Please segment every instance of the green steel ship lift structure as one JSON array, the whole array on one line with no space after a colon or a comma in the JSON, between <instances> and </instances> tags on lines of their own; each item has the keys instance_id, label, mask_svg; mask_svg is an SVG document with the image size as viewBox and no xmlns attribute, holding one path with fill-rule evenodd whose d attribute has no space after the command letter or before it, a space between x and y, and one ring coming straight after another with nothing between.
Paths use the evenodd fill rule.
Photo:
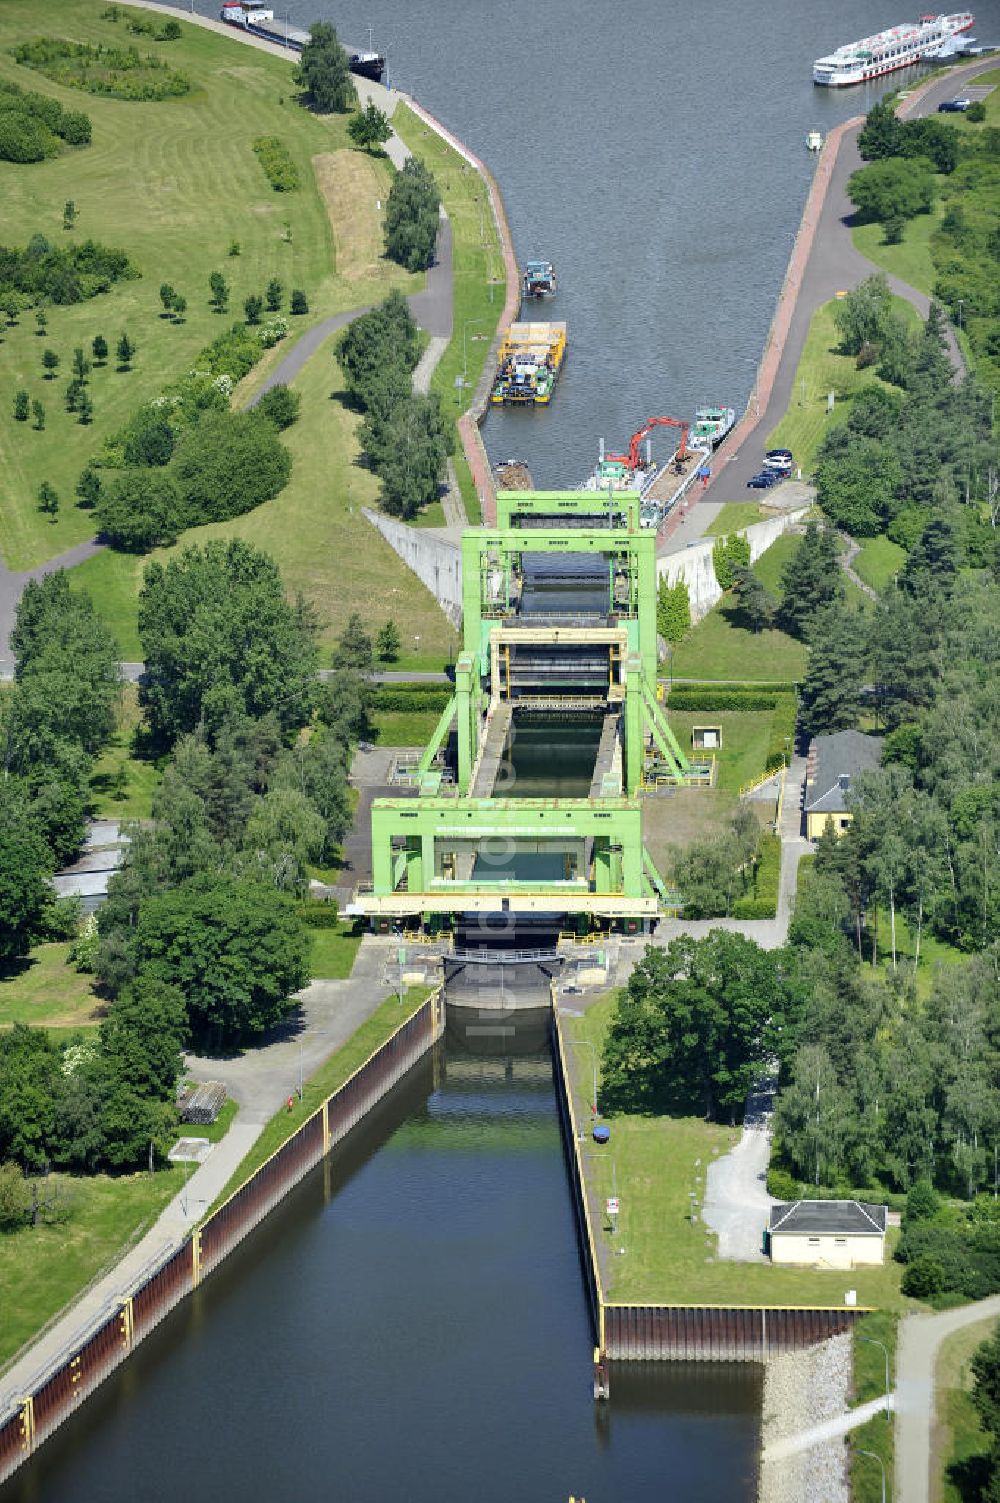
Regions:
<instances>
[{"instance_id":1,"label":"green steel ship lift structure","mask_svg":"<svg viewBox=\"0 0 1000 1503\"><path fill-rule=\"evenodd\" d=\"M499 492L497 525L463 532L463 648L457 661L453 693L420 759L409 795L374 799L371 812L372 890L357 893L357 905L379 930L422 923L432 930L473 914L557 915L580 933L593 925L641 932L655 921L668 891L643 845L643 797L653 788L711 785L715 763L690 761L671 730L657 697L656 578L655 532L640 527L638 491ZM522 798L503 796L503 773L512 725L523 715L556 717L580 712L600 718L602 728L590 793L585 797ZM574 610L572 593L555 598L550 610L529 599L532 578L578 569L587 577L588 610ZM441 759L454 731L454 780L446 781Z\"/></svg>"}]
</instances>

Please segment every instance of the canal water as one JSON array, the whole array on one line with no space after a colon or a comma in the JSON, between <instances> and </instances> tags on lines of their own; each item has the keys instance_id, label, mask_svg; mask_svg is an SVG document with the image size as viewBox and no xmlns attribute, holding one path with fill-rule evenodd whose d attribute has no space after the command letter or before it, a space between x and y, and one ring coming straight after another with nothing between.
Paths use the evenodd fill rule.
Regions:
<instances>
[{"instance_id":1,"label":"canal water","mask_svg":"<svg viewBox=\"0 0 1000 1503\"><path fill-rule=\"evenodd\" d=\"M375 43L387 55L391 79L419 100L489 164L502 188L519 260L540 254L555 261L560 287L555 301L532 304L536 316L568 323L568 356L549 408L492 410L483 432L491 459L525 458L538 487L567 487L584 480L595 463L599 438L618 451L650 414L687 417L702 403L745 407L812 175L805 135L865 111L886 89L917 80L916 68L871 85L832 90L812 84L812 59L845 42L918 15L916 0L840 0L834 5L803 4L801 0L714 0L712 5L635 0L625 8L614 0L427 0L292 0L291 20L301 27L318 18L333 20L345 39L366 45L370 23ZM1000 42L1000 0L977 0L975 33L981 42ZM660 430L655 456L669 452L670 430ZM198 8L214 14L216 0L198 0Z\"/></svg>"},{"instance_id":2,"label":"canal water","mask_svg":"<svg viewBox=\"0 0 1000 1503\"><path fill-rule=\"evenodd\" d=\"M760 1369L640 1364L612 1368L612 1404L596 1407L590 1391L591 1336L553 1088L545 1018L534 1014L492 1023L456 1011L437 1055L417 1068L348 1144L316 1171L40 1452L3 1495L14 1503L154 1503L185 1498L225 1503L302 1499L379 1503L564 1503L571 1493L595 1503L681 1498L694 1503L737 1503L754 1498L760 1398Z\"/></svg>"}]
</instances>

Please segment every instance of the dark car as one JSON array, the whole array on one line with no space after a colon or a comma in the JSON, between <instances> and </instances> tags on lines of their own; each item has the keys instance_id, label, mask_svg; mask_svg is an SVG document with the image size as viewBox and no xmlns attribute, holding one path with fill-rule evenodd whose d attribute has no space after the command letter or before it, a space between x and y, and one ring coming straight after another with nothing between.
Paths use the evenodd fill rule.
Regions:
<instances>
[{"instance_id":1,"label":"dark car","mask_svg":"<svg viewBox=\"0 0 1000 1503\"><path fill-rule=\"evenodd\" d=\"M971 100L963 97L946 100L939 104L938 109L939 112L955 113L963 113L969 109L971 104Z\"/></svg>"},{"instance_id":2,"label":"dark car","mask_svg":"<svg viewBox=\"0 0 1000 1503\"><path fill-rule=\"evenodd\" d=\"M775 470L762 470L751 477L747 484L747 488L770 488L779 483L786 477L781 473Z\"/></svg>"}]
</instances>

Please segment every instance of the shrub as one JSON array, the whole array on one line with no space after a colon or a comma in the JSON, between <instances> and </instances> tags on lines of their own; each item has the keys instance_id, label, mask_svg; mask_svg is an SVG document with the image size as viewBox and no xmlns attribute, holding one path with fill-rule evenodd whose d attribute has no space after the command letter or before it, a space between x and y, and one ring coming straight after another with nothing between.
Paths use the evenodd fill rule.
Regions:
<instances>
[{"instance_id":1,"label":"shrub","mask_svg":"<svg viewBox=\"0 0 1000 1503\"><path fill-rule=\"evenodd\" d=\"M175 542L186 524L186 511L178 485L169 472L145 469L131 472L116 479L97 502L96 515L101 529L117 548L131 552L144 552L155 546L168 545Z\"/></svg>"},{"instance_id":2,"label":"shrub","mask_svg":"<svg viewBox=\"0 0 1000 1503\"><path fill-rule=\"evenodd\" d=\"M183 95L190 91L190 82L186 76L152 55L141 55L135 47L120 48L74 42L58 38L41 37L14 47L11 52L16 61L63 85L98 95L133 101L155 101Z\"/></svg>"},{"instance_id":3,"label":"shrub","mask_svg":"<svg viewBox=\"0 0 1000 1503\"><path fill-rule=\"evenodd\" d=\"M305 292L300 289L293 289L291 294L290 303L290 312L294 315L302 315L308 313L309 309L308 302Z\"/></svg>"},{"instance_id":4,"label":"shrub","mask_svg":"<svg viewBox=\"0 0 1000 1503\"><path fill-rule=\"evenodd\" d=\"M131 421L126 432L124 451L125 464L131 467L154 467L167 465L172 455L175 442L174 430L162 415L154 409L147 407L140 410Z\"/></svg>"},{"instance_id":5,"label":"shrub","mask_svg":"<svg viewBox=\"0 0 1000 1503\"><path fill-rule=\"evenodd\" d=\"M178 482L191 523L219 521L242 514L282 491L291 472L291 457L269 424L255 421L254 415L217 411L204 414L198 423L185 432L178 445L172 471Z\"/></svg>"},{"instance_id":6,"label":"shrub","mask_svg":"<svg viewBox=\"0 0 1000 1503\"><path fill-rule=\"evenodd\" d=\"M269 420L280 430L288 428L298 419L301 403L301 397L285 385L278 384L264 393L256 405L256 412Z\"/></svg>"},{"instance_id":7,"label":"shrub","mask_svg":"<svg viewBox=\"0 0 1000 1503\"><path fill-rule=\"evenodd\" d=\"M104 246L91 240L57 248L52 247L44 236L35 234L24 249L0 246L0 294L18 293L35 302L44 300L59 304L71 304L85 300L108 290L117 281L139 276L124 251Z\"/></svg>"},{"instance_id":8,"label":"shrub","mask_svg":"<svg viewBox=\"0 0 1000 1503\"><path fill-rule=\"evenodd\" d=\"M736 571L741 568L748 568L750 564L750 544L747 538L736 533L718 539L713 548L713 564L717 580L722 590L727 591L732 588L736 577Z\"/></svg>"},{"instance_id":9,"label":"shrub","mask_svg":"<svg viewBox=\"0 0 1000 1503\"><path fill-rule=\"evenodd\" d=\"M927 1298L941 1292L945 1286L945 1273L939 1261L931 1255L922 1254L906 1267L901 1283L901 1289L904 1294L917 1298Z\"/></svg>"},{"instance_id":10,"label":"shrub","mask_svg":"<svg viewBox=\"0 0 1000 1503\"><path fill-rule=\"evenodd\" d=\"M800 1198L800 1188L799 1183L790 1172L784 1169L772 1166L768 1168L766 1184L768 1193L776 1199L784 1201L793 1201Z\"/></svg>"},{"instance_id":11,"label":"shrub","mask_svg":"<svg viewBox=\"0 0 1000 1503\"><path fill-rule=\"evenodd\" d=\"M300 903L297 907L299 917L308 927L327 930L337 928L340 921L337 903L333 900L319 902L309 901Z\"/></svg>"},{"instance_id":12,"label":"shrub","mask_svg":"<svg viewBox=\"0 0 1000 1503\"><path fill-rule=\"evenodd\" d=\"M91 121L83 112L64 111L58 101L47 96L22 90L17 84L0 81L0 158L17 162L31 162L58 154L61 141L71 145L87 145L91 139Z\"/></svg>"},{"instance_id":13,"label":"shrub","mask_svg":"<svg viewBox=\"0 0 1000 1503\"><path fill-rule=\"evenodd\" d=\"M52 132L41 122L25 114L6 111L0 114L0 159L19 164L35 163L55 154L58 149L58 144Z\"/></svg>"},{"instance_id":14,"label":"shrub","mask_svg":"<svg viewBox=\"0 0 1000 1503\"><path fill-rule=\"evenodd\" d=\"M287 148L279 138L274 136L265 136L254 141L253 150L275 192L293 191L300 186L300 182L297 168Z\"/></svg>"},{"instance_id":15,"label":"shrub","mask_svg":"<svg viewBox=\"0 0 1000 1503\"><path fill-rule=\"evenodd\" d=\"M430 693L419 693L409 686L384 686L377 689L374 696L373 708L378 711L404 712L421 711L443 711L451 697L451 690L443 685L429 686Z\"/></svg>"}]
</instances>

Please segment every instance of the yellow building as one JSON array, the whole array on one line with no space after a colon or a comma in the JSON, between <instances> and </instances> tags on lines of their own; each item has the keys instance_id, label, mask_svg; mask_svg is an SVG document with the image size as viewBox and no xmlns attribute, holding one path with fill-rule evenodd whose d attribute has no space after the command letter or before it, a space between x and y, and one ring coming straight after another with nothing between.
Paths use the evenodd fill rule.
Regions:
<instances>
[{"instance_id":1,"label":"yellow building","mask_svg":"<svg viewBox=\"0 0 1000 1503\"><path fill-rule=\"evenodd\" d=\"M853 782L860 773L875 770L880 766L881 739L851 730L814 738L810 746L806 776L804 802L805 832L808 839L817 840L830 820L836 835L841 834L853 818L846 799Z\"/></svg>"},{"instance_id":2,"label":"yellow building","mask_svg":"<svg viewBox=\"0 0 1000 1503\"><path fill-rule=\"evenodd\" d=\"M768 1243L771 1260L774 1264L816 1266L846 1270L865 1265L881 1265L884 1260L887 1206L855 1201L804 1201L778 1202L770 1209Z\"/></svg>"}]
</instances>

